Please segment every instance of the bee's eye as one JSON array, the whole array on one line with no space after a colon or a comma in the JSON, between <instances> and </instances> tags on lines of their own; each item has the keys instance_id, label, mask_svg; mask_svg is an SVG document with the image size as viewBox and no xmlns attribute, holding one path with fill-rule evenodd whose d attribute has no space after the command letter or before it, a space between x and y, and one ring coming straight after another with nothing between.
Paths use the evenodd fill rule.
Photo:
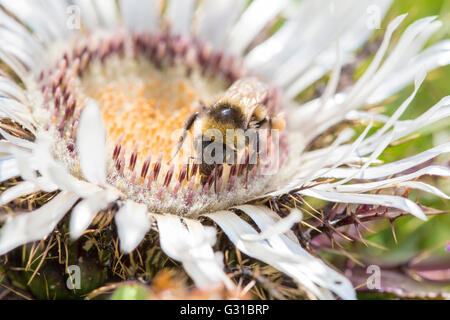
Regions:
<instances>
[{"instance_id":1,"label":"bee's eye","mask_svg":"<svg viewBox=\"0 0 450 320\"><path fill-rule=\"evenodd\" d=\"M235 108L231 106L223 106L220 110L220 118L222 121L229 122L235 121L240 118L240 114L238 110Z\"/></svg>"}]
</instances>

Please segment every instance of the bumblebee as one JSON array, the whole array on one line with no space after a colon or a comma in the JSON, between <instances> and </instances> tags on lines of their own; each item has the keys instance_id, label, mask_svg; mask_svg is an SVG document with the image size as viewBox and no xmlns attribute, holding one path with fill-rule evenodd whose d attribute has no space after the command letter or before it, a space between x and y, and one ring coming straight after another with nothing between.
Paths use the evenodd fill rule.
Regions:
<instances>
[{"instance_id":1,"label":"bumblebee","mask_svg":"<svg viewBox=\"0 0 450 320\"><path fill-rule=\"evenodd\" d=\"M251 77L238 80L214 103L209 106L202 104L200 110L191 115L186 122L183 133L178 144L176 155L181 148L189 131L193 130L196 157L192 157L200 161L199 168L202 184L205 184L210 177L214 169L217 174L217 166L226 163L230 164L229 154L231 149L232 158L236 159L238 153L244 145L248 147L248 136L244 136L249 129L255 130L265 128L269 129L284 130L285 122L280 114L276 113L278 108L274 102L273 91L269 86L256 78ZM212 152L211 156L216 159L213 163L204 159L204 151L209 147ZM215 152L220 149L222 153L217 159ZM232 138L230 132L234 133ZM236 161L232 159L231 164ZM259 140L256 145L259 146Z\"/></svg>"}]
</instances>

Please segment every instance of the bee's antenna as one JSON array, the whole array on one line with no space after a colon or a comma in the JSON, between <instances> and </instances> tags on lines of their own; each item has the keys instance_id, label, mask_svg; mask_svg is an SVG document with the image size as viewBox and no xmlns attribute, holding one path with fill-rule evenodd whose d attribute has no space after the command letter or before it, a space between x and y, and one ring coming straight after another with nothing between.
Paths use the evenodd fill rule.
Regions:
<instances>
[{"instance_id":1,"label":"bee's antenna","mask_svg":"<svg viewBox=\"0 0 450 320\"><path fill-rule=\"evenodd\" d=\"M200 113L198 112L196 112L189 117L185 125L182 137L180 137L180 140L178 144L177 149L174 155L172 156L171 161L175 158L181 149L186 138L187 134L187 133L192 127L194 123L198 117Z\"/></svg>"}]
</instances>

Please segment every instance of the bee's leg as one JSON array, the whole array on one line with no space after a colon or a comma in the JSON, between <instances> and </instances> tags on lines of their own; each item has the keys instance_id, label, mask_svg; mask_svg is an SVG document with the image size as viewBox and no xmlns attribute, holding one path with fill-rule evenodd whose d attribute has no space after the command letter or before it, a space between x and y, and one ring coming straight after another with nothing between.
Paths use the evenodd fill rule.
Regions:
<instances>
[{"instance_id":1,"label":"bee's leg","mask_svg":"<svg viewBox=\"0 0 450 320\"><path fill-rule=\"evenodd\" d=\"M194 123L198 117L200 113L201 112L196 112L189 117L185 125L182 137L180 137L180 140L178 144L177 149L175 153L172 158L173 159L175 158L181 149L186 138L187 134L187 133L192 127Z\"/></svg>"}]
</instances>

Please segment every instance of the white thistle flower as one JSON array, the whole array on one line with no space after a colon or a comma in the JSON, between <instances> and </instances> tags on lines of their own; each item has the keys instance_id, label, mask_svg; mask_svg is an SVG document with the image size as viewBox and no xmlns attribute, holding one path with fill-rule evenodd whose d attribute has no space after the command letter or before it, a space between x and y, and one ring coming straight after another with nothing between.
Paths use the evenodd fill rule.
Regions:
<instances>
[{"instance_id":1,"label":"white thistle flower","mask_svg":"<svg viewBox=\"0 0 450 320\"><path fill-rule=\"evenodd\" d=\"M435 187L415 180L422 175L450 176L449 168L432 165L408 174L400 173L450 150L449 142L407 159L380 165L378 159L389 144L450 115L450 98L446 97L415 120L399 121L400 117L414 98L428 71L450 63L449 41L443 41L421 52L425 43L441 24L435 17L424 18L410 25L392 51L387 54L392 35L406 16L400 16L389 24L382 44L369 68L355 85L341 92L336 92L342 65L351 61L353 52L367 40L372 31L368 26L367 7L375 4L383 16L391 0L342 0L328 11L328 0L305 0L296 6L290 1L255 0L246 8L246 0L204 0L198 8L193 0L171 0L163 14L160 1L121 0L117 8L115 0L87 1L52 1L0 0L0 59L18 78L0 72L0 116L19 125L36 139L22 139L4 127L0 128L0 182L19 176L24 180L0 194L0 206L39 191L59 193L45 205L30 213L8 215L0 234L0 256L21 245L47 237L67 212L71 211L70 230L72 238L78 238L86 231L97 213L115 204L118 208L115 217L121 248L125 253L133 252L148 232L158 232L162 250L170 257L180 262L198 287L205 288L223 285L231 289L234 285L224 272L221 254L214 253L215 229L202 223L213 221L240 251L287 274L315 297L355 299L355 292L348 280L302 247L290 228L302 218L296 209L284 219L267 207L254 204L256 200L291 193L339 203L377 205L395 208L425 220L426 216L419 205L403 197L372 192L384 188L404 187L422 190L447 199L447 195ZM286 138L281 145L281 165L275 175L264 175L257 166L250 171L248 164L222 171L215 193L210 184L200 184L198 173L177 159L171 161L169 153L174 143L172 134L197 107L198 100L210 101L236 80L248 74L258 76L274 88L273 104L282 104L287 119ZM367 124L366 130L352 143L353 130L344 130L329 147L314 150L306 149L312 141L343 120L357 120ZM358 110L362 107L383 101L415 79L415 90L390 118ZM332 70L332 77L322 98L300 106L293 100L302 90ZM278 31L261 39L265 26L281 13L287 20ZM385 123L375 133L368 135L374 121ZM257 225L261 233L242 218L244 214Z\"/></svg>"}]
</instances>

